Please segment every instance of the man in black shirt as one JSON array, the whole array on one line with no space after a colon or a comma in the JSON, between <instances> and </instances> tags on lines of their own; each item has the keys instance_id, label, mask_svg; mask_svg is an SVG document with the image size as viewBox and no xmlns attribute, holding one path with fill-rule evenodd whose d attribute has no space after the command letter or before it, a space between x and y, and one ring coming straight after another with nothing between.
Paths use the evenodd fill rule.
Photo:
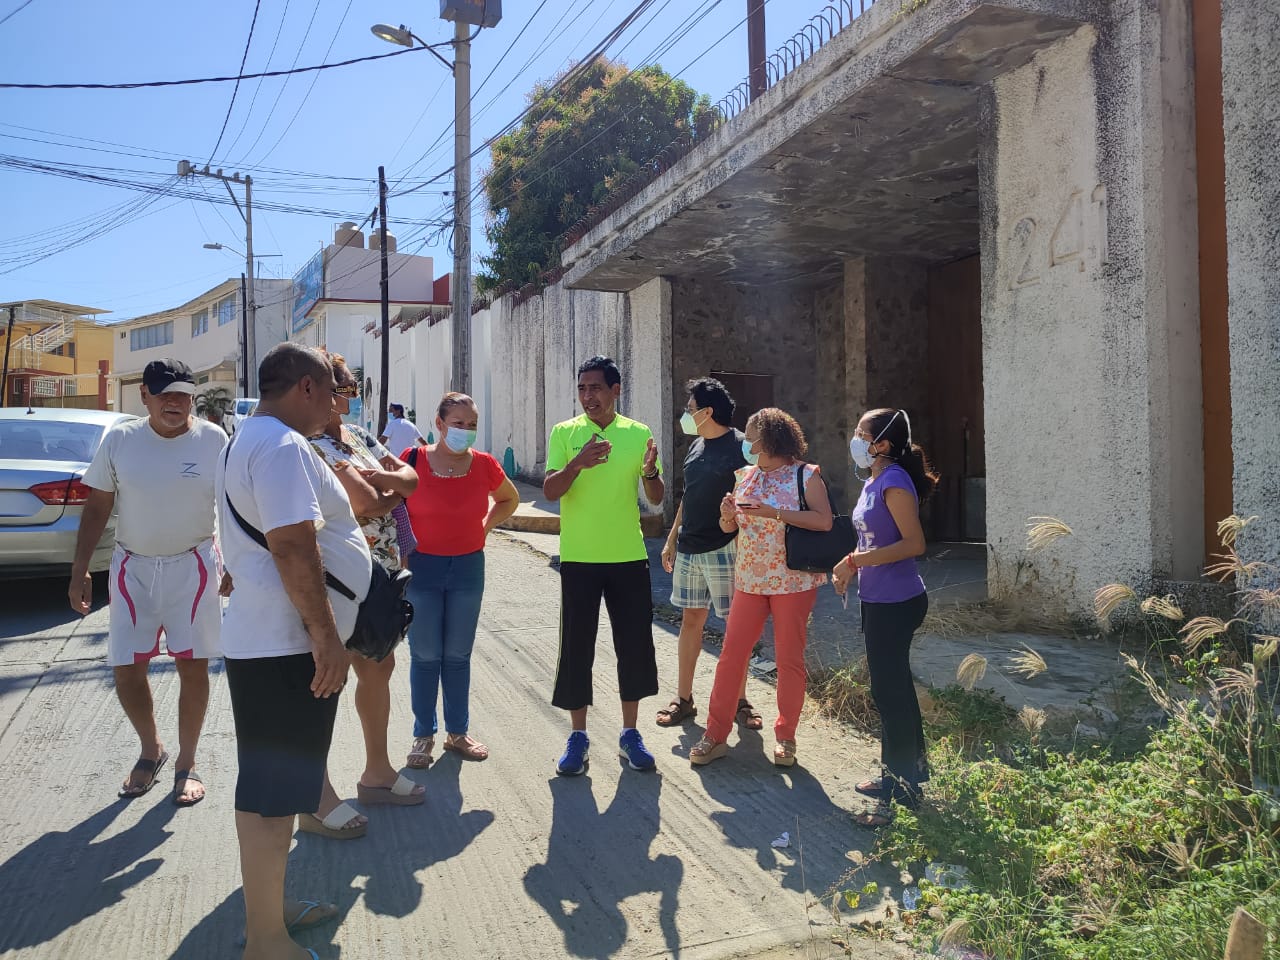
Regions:
<instances>
[{"instance_id":1,"label":"man in black shirt","mask_svg":"<svg viewBox=\"0 0 1280 960\"><path fill-rule=\"evenodd\" d=\"M735 531L724 533L719 524L721 500L735 488L735 471L745 466L742 433L731 427L735 404L725 387L717 379L701 378L687 383L688 401L680 424L685 434L695 436L684 462L684 495L662 554L663 568L674 576L671 603L682 610L678 652L679 668L677 696L656 715L660 726L676 726L697 715L692 696L693 678L702 643L704 627L712 605L720 617L727 617L734 588ZM760 729L763 719L745 697L746 675L744 671L737 719L750 729Z\"/></svg>"}]
</instances>

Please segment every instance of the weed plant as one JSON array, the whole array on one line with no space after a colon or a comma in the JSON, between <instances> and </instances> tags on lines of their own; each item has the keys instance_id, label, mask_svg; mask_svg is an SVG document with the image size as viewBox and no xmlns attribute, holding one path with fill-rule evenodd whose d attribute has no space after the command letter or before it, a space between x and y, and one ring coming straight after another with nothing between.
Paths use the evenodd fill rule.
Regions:
<instances>
[{"instance_id":1,"label":"weed plant","mask_svg":"<svg viewBox=\"0 0 1280 960\"><path fill-rule=\"evenodd\" d=\"M965 865L969 871L966 889L948 889L923 882L917 909L902 916L923 947L965 946L997 960L1221 960L1233 911L1244 906L1270 931L1264 960L1280 960L1280 637L1280 593L1261 584L1274 581L1274 567L1242 563L1234 551L1234 534L1247 522L1232 518L1224 524L1224 562L1209 571L1234 578L1240 603L1236 619L1187 618L1172 597L1139 599L1129 588L1112 585L1098 592L1097 610L1104 621L1126 602L1166 624L1146 663L1127 656L1130 673L1160 708L1164 719L1134 751L1122 754L1114 745L1054 746L1026 707L1000 737L990 733L996 710L958 687L944 691L953 731L931 745L932 780L920 809L902 812L882 834L877 852L881 858L918 865L935 862ZM973 739L978 733L991 748L975 757Z\"/></svg>"}]
</instances>

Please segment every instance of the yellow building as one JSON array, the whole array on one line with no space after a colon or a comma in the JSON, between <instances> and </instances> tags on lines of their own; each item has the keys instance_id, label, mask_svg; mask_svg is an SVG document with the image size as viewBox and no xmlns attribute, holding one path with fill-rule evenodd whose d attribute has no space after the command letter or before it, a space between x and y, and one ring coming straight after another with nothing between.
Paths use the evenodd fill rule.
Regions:
<instances>
[{"instance_id":1,"label":"yellow building","mask_svg":"<svg viewBox=\"0 0 1280 960\"><path fill-rule=\"evenodd\" d=\"M28 300L0 304L0 349L6 359L0 406L66 406L102 409L110 409L112 395L109 386L114 345L112 328L94 318L110 311L46 300ZM13 321L10 335L10 309Z\"/></svg>"}]
</instances>

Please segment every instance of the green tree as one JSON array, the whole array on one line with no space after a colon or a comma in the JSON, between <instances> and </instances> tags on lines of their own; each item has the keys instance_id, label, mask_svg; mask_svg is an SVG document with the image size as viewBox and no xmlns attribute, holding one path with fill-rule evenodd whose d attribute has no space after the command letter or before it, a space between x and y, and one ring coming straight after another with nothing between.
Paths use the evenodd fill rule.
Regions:
<instances>
[{"instance_id":1,"label":"green tree","mask_svg":"<svg viewBox=\"0 0 1280 960\"><path fill-rule=\"evenodd\" d=\"M707 98L655 65L630 72L624 65L602 59L576 73L572 70L549 84L538 84L527 97L532 107L519 127L497 140L492 146L492 166L484 182L489 215L486 232L493 253L480 259L486 271L476 276L477 287L486 293L507 282L521 286L559 263L558 238L594 204L678 139L698 141L714 127L714 115Z\"/></svg>"},{"instance_id":2,"label":"green tree","mask_svg":"<svg viewBox=\"0 0 1280 960\"><path fill-rule=\"evenodd\" d=\"M214 423L221 425L224 417L232 407L234 399L231 393L227 388L219 386L206 389L195 396L193 406L193 411L196 416L204 418Z\"/></svg>"}]
</instances>

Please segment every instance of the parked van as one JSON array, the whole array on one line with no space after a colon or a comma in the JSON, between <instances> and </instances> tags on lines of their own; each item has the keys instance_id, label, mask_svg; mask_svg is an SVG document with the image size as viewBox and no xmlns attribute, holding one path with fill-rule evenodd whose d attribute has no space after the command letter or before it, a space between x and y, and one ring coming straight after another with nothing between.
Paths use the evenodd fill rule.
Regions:
<instances>
[{"instance_id":1,"label":"parked van","mask_svg":"<svg viewBox=\"0 0 1280 960\"><path fill-rule=\"evenodd\" d=\"M231 408L225 417L223 423L229 435L233 435L239 422L245 418L252 416L259 402L258 398L236 398Z\"/></svg>"}]
</instances>

